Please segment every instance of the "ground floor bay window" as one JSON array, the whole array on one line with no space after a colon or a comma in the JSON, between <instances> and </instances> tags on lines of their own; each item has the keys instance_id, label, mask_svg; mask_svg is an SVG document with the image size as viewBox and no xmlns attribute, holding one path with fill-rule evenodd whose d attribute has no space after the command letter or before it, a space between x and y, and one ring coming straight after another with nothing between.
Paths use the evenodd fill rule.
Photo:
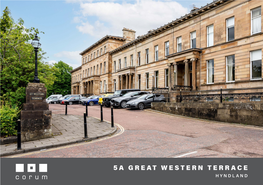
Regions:
<instances>
[{"instance_id":1,"label":"ground floor bay window","mask_svg":"<svg viewBox=\"0 0 263 185\"><path fill-rule=\"evenodd\" d=\"M257 79L261 79L262 77L262 50L255 50L257 51L252 51L250 55L250 68L251 70L250 69L251 78L252 80Z\"/></svg>"}]
</instances>

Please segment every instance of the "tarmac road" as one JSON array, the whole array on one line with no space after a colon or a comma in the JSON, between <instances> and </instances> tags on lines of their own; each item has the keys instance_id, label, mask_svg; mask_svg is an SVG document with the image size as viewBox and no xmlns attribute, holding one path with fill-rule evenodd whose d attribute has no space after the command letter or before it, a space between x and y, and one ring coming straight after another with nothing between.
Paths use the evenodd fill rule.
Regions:
<instances>
[{"instance_id":1,"label":"tarmac road","mask_svg":"<svg viewBox=\"0 0 263 185\"><path fill-rule=\"evenodd\" d=\"M218 122L198 119L164 113L147 109L142 111L138 110L114 109L114 121L124 128L124 131L120 130L117 135L97 141L72 145L48 150L17 155L12 157L24 157L31 158L35 157L39 158L44 157L60 157L64 158L79 157L87 158L88 157L96 158L105 157L187 157L210 158L232 157L239 158L252 158L263 157L263 128L252 126ZM85 106L79 105L68 106L68 114L81 115L85 112ZM65 106L52 104L49 106L53 114L65 114ZM88 115L95 117L100 118L100 107L95 105L88 108ZM104 120L111 121L110 108L103 108L103 114Z\"/></svg>"}]
</instances>

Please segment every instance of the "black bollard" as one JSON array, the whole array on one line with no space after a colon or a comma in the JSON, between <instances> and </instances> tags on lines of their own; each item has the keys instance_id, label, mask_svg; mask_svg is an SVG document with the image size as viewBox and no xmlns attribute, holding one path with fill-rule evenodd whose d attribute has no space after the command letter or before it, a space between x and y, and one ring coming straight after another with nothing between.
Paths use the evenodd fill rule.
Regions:
<instances>
[{"instance_id":1,"label":"black bollard","mask_svg":"<svg viewBox=\"0 0 263 185\"><path fill-rule=\"evenodd\" d=\"M87 133L87 126L86 113L84 113L84 138L88 138Z\"/></svg>"},{"instance_id":2,"label":"black bollard","mask_svg":"<svg viewBox=\"0 0 263 185\"><path fill-rule=\"evenodd\" d=\"M101 122L103 122L103 113L102 104L100 105L101 107Z\"/></svg>"},{"instance_id":3,"label":"black bollard","mask_svg":"<svg viewBox=\"0 0 263 185\"><path fill-rule=\"evenodd\" d=\"M67 103L65 101L65 107L66 105L65 110L65 115L67 115Z\"/></svg>"},{"instance_id":4,"label":"black bollard","mask_svg":"<svg viewBox=\"0 0 263 185\"><path fill-rule=\"evenodd\" d=\"M114 127L114 121L113 108L113 104L111 107L111 127Z\"/></svg>"},{"instance_id":5,"label":"black bollard","mask_svg":"<svg viewBox=\"0 0 263 185\"><path fill-rule=\"evenodd\" d=\"M87 101L86 104L86 115L88 118L88 110Z\"/></svg>"},{"instance_id":6,"label":"black bollard","mask_svg":"<svg viewBox=\"0 0 263 185\"><path fill-rule=\"evenodd\" d=\"M180 102L182 102L182 98L181 89L180 90Z\"/></svg>"},{"instance_id":7,"label":"black bollard","mask_svg":"<svg viewBox=\"0 0 263 185\"><path fill-rule=\"evenodd\" d=\"M20 119L18 120L17 121L18 126L17 129L17 150L21 150L21 123Z\"/></svg>"}]
</instances>

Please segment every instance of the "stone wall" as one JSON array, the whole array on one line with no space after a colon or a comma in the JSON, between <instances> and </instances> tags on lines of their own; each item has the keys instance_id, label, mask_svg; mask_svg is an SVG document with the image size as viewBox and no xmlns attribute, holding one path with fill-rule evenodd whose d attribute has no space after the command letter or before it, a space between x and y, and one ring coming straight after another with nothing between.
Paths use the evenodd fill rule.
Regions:
<instances>
[{"instance_id":1,"label":"stone wall","mask_svg":"<svg viewBox=\"0 0 263 185\"><path fill-rule=\"evenodd\" d=\"M263 126L263 102L243 103L229 103L231 102L223 103L196 103L192 102L180 103L165 103L153 102L152 105L152 109L169 113L197 118L213 120L234 123L239 123L259 126Z\"/></svg>"}]
</instances>

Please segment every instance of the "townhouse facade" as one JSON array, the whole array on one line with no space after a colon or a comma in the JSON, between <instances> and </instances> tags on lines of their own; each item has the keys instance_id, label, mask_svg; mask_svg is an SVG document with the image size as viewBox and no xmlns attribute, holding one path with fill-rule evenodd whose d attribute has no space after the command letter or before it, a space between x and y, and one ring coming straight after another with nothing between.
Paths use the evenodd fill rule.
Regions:
<instances>
[{"instance_id":1,"label":"townhouse facade","mask_svg":"<svg viewBox=\"0 0 263 185\"><path fill-rule=\"evenodd\" d=\"M263 39L261 14L262 10L263 1L259 0L215 0L205 6L200 8L195 8L188 14L154 30L150 30L147 34L135 38L135 31L123 28L123 37L110 36L106 36L82 52L82 65L72 71L72 93L81 94L100 94L106 92L113 92L120 89L129 89L134 88L144 90L149 90L156 88L183 89L190 89L193 91L218 89L251 88L263 87L262 60ZM101 55L100 52L106 45L107 51Z\"/></svg>"}]
</instances>

